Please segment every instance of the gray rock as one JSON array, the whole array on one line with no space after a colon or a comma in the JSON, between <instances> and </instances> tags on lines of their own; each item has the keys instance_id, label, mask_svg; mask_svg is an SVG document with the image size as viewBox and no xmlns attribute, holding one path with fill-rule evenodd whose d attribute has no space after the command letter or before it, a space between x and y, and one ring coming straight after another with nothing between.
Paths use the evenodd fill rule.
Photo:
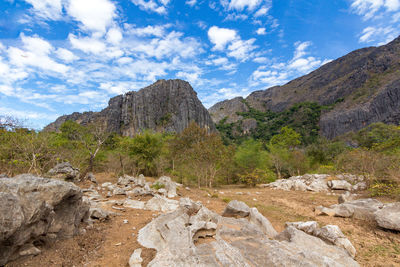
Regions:
<instances>
[{"instance_id":1,"label":"gray rock","mask_svg":"<svg viewBox=\"0 0 400 267\"><path fill-rule=\"evenodd\" d=\"M352 191L360 191L365 190L369 187L368 186L366 182L360 182L352 186Z\"/></svg>"},{"instance_id":2,"label":"gray rock","mask_svg":"<svg viewBox=\"0 0 400 267\"><path fill-rule=\"evenodd\" d=\"M91 207L89 212L91 220L92 219L94 219L102 221L105 220L109 219L110 212L106 211L99 207Z\"/></svg>"},{"instance_id":3,"label":"gray rock","mask_svg":"<svg viewBox=\"0 0 400 267\"><path fill-rule=\"evenodd\" d=\"M272 238L273 238L278 234L268 219L263 216L257 209L258 208L251 208L250 210L249 217L249 221L252 223L257 225L267 237Z\"/></svg>"},{"instance_id":4,"label":"gray rock","mask_svg":"<svg viewBox=\"0 0 400 267\"><path fill-rule=\"evenodd\" d=\"M400 231L400 202L395 202L397 203L385 204L383 208L375 212L375 219L379 226L383 228L393 230Z\"/></svg>"},{"instance_id":5,"label":"gray rock","mask_svg":"<svg viewBox=\"0 0 400 267\"><path fill-rule=\"evenodd\" d=\"M128 208L137 209L144 209L145 203L146 202L134 200L128 199L124 202L123 206Z\"/></svg>"},{"instance_id":6,"label":"gray rock","mask_svg":"<svg viewBox=\"0 0 400 267\"><path fill-rule=\"evenodd\" d=\"M0 178L8 178L7 174L3 173L1 175L0 173Z\"/></svg>"},{"instance_id":7,"label":"gray rock","mask_svg":"<svg viewBox=\"0 0 400 267\"><path fill-rule=\"evenodd\" d=\"M141 255L142 250L141 248L137 248L132 254L129 260L129 267L141 267L141 263L143 262L143 258L142 260Z\"/></svg>"},{"instance_id":8,"label":"gray rock","mask_svg":"<svg viewBox=\"0 0 400 267\"><path fill-rule=\"evenodd\" d=\"M147 202L145 205L145 209L148 210L159 211L164 212L168 212L173 211L177 209L179 205L179 202L175 200L173 200L163 197L164 196L155 195L153 198L148 201Z\"/></svg>"},{"instance_id":9,"label":"gray rock","mask_svg":"<svg viewBox=\"0 0 400 267\"><path fill-rule=\"evenodd\" d=\"M86 175L86 179L96 184L97 184L97 181L93 173L91 172L90 172Z\"/></svg>"},{"instance_id":10,"label":"gray rock","mask_svg":"<svg viewBox=\"0 0 400 267\"><path fill-rule=\"evenodd\" d=\"M192 203L187 199L182 201L179 208L173 212L159 216L139 231L138 242L144 247L156 249L157 253L148 266L211 266L333 266L358 266L357 262L352 259L344 249L335 245L326 243L319 238L309 235L292 227L287 227L283 234L278 235L277 240L268 238L259 226L244 218L223 217L211 211L197 203Z\"/></svg>"},{"instance_id":11,"label":"gray rock","mask_svg":"<svg viewBox=\"0 0 400 267\"><path fill-rule=\"evenodd\" d=\"M169 198L173 198L177 196L176 191L176 183L172 181L170 177L166 176L163 176L159 178L155 183L161 184L165 186L165 190L167 191L167 197Z\"/></svg>"},{"instance_id":12,"label":"gray rock","mask_svg":"<svg viewBox=\"0 0 400 267\"><path fill-rule=\"evenodd\" d=\"M48 171L47 175L53 178L61 179L66 180L70 180L74 181L78 180L80 173L78 168L74 168L69 162L64 162L58 164Z\"/></svg>"},{"instance_id":13,"label":"gray rock","mask_svg":"<svg viewBox=\"0 0 400 267\"><path fill-rule=\"evenodd\" d=\"M233 200L229 202L224 211L222 215L222 216L227 217L245 217L249 216L250 212L250 208L243 202L235 200Z\"/></svg>"},{"instance_id":14,"label":"gray rock","mask_svg":"<svg viewBox=\"0 0 400 267\"><path fill-rule=\"evenodd\" d=\"M348 182L344 180L330 180L329 182L328 180L328 185L331 189L336 190L345 190L349 191L352 190L352 185Z\"/></svg>"},{"instance_id":15,"label":"gray rock","mask_svg":"<svg viewBox=\"0 0 400 267\"><path fill-rule=\"evenodd\" d=\"M0 266L19 256L20 249L25 245L41 240L46 241L47 235L57 238L69 238L79 233L79 227L82 221L87 221L89 214L89 204L85 201L83 201L81 189L73 184L58 180L42 178L27 174L23 174L12 178L6 178L0 179Z\"/></svg>"},{"instance_id":16,"label":"gray rock","mask_svg":"<svg viewBox=\"0 0 400 267\"><path fill-rule=\"evenodd\" d=\"M356 196L352 194L349 191L345 192L346 193L340 195L338 199L338 203L340 204L351 201L355 200Z\"/></svg>"},{"instance_id":17,"label":"gray rock","mask_svg":"<svg viewBox=\"0 0 400 267\"><path fill-rule=\"evenodd\" d=\"M374 213L384 206L383 204L377 200L368 198L370 199L360 199L333 205L328 208L320 207L316 207L317 213L330 216L347 217L351 217L362 220L373 221L376 219Z\"/></svg>"},{"instance_id":18,"label":"gray rock","mask_svg":"<svg viewBox=\"0 0 400 267\"><path fill-rule=\"evenodd\" d=\"M126 195L126 192L123 188L117 187L113 190L113 195Z\"/></svg>"},{"instance_id":19,"label":"gray rock","mask_svg":"<svg viewBox=\"0 0 400 267\"><path fill-rule=\"evenodd\" d=\"M19 254L21 256L35 256L40 254L41 252L41 250L36 247L32 244L28 244L26 245L25 245L20 249Z\"/></svg>"},{"instance_id":20,"label":"gray rock","mask_svg":"<svg viewBox=\"0 0 400 267\"><path fill-rule=\"evenodd\" d=\"M318 237L323 240L338 247L345 249L350 256L354 258L356 254L356 251L354 247L351 243L344 235L338 226L334 225L329 225L319 228L318 223L314 221L307 222L298 222L286 223L286 227L293 227L306 233L314 236Z\"/></svg>"}]
</instances>

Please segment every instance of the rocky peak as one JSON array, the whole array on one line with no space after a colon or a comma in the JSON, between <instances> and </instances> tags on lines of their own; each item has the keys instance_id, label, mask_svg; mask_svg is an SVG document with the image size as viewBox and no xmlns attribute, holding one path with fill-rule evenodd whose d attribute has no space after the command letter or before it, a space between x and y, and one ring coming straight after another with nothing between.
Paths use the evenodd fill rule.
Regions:
<instances>
[{"instance_id":1,"label":"rocky peak","mask_svg":"<svg viewBox=\"0 0 400 267\"><path fill-rule=\"evenodd\" d=\"M208 112L197 97L197 93L193 89L189 83L182 80L177 79L173 80L160 80L151 85L136 92L134 91L111 98L107 107L99 112L77 113L60 117L53 123L47 126L44 130L57 130L64 121L71 120L84 124L95 121L104 124L109 132L114 132L127 136L132 136L141 131L148 129L156 131L179 132L183 131L192 121L196 122L198 125L211 131L215 131L215 126Z\"/></svg>"}]
</instances>

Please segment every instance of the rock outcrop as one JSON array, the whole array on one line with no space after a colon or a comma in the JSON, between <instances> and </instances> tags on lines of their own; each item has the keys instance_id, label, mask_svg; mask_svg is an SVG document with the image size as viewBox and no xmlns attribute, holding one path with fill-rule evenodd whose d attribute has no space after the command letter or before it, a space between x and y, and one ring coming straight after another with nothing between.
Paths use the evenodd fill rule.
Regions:
<instances>
[{"instance_id":1,"label":"rock outcrop","mask_svg":"<svg viewBox=\"0 0 400 267\"><path fill-rule=\"evenodd\" d=\"M83 200L80 188L71 183L64 182L59 180L47 179L26 174L10 178L4 178L0 179L0 267L10 261L21 256L32 255L40 253L39 249L35 247L35 243L41 243L51 239L70 238L79 232L79 225L89 217L89 204Z\"/></svg>"},{"instance_id":2,"label":"rock outcrop","mask_svg":"<svg viewBox=\"0 0 400 267\"><path fill-rule=\"evenodd\" d=\"M331 109L322 113L319 123L321 134L329 139L348 132L359 130L375 122L381 122L399 124L400 118L400 80L399 75L400 53L400 36L388 44L378 47L371 47L357 50L324 65L315 71L291 81L283 86L277 86L264 90L251 93L245 100L248 106L263 112L267 111L280 112L286 110L295 104L305 102L315 102L321 105L332 105ZM236 98L218 103L209 109L212 118L217 122L226 117L228 122L239 122L243 119L235 113L246 111L243 101L240 101Z\"/></svg>"},{"instance_id":3,"label":"rock outcrop","mask_svg":"<svg viewBox=\"0 0 400 267\"><path fill-rule=\"evenodd\" d=\"M209 114L197 97L197 93L193 89L188 82L181 80L160 80L153 84L136 92L130 92L110 99L108 107L99 112L74 113L60 117L54 122L48 125L44 130L51 131L57 131L63 122L68 120L72 120L84 125L95 122L104 126L108 132L113 132L127 136L133 136L137 133L146 129L150 129L156 131L179 132L183 131L191 122L196 122L199 126L207 129L210 131L215 131L215 126Z\"/></svg>"},{"instance_id":4,"label":"rock outcrop","mask_svg":"<svg viewBox=\"0 0 400 267\"><path fill-rule=\"evenodd\" d=\"M280 179L274 182L267 184L260 185L263 187L268 187L274 189L278 189L288 191L292 190L297 191L327 192L333 190L357 191L366 189L367 185L364 181L364 176L359 176L347 174L333 176L326 174L306 174L302 176L294 176L287 179Z\"/></svg>"},{"instance_id":5,"label":"rock outcrop","mask_svg":"<svg viewBox=\"0 0 400 267\"><path fill-rule=\"evenodd\" d=\"M48 171L47 175L51 178L58 178L56 179L75 181L79 179L80 171L78 168L74 168L69 162L63 162L58 164Z\"/></svg>"},{"instance_id":6,"label":"rock outcrop","mask_svg":"<svg viewBox=\"0 0 400 267\"><path fill-rule=\"evenodd\" d=\"M350 217L362 220L369 221L373 221L377 223L380 227L389 230L400 231L400 202L385 204L377 200L368 198L370 199L361 199L344 202L327 207L319 206L315 208L316 215L325 215L332 216L349 218Z\"/></svg>"},{"instance_id":7,"label":"rock outcrop","mask_svg":"<svg viewBox=\"0 0 400 267\"><path fill-rule=\"evenodd\" d=\"M326 229L319 228L317 229L325 239L308 234L290 225L275 238L268 237L258 225L245 218L223 217L205 208L201 203L182 198L179 207L176 211L159 216L139 231L138 242L144 247L156 249L158 253L148 266L276 266L359 266L353 258L355 251L351 250L352 245L344 240L347 240L338 228Z\"/></svg>"}]
</instances>

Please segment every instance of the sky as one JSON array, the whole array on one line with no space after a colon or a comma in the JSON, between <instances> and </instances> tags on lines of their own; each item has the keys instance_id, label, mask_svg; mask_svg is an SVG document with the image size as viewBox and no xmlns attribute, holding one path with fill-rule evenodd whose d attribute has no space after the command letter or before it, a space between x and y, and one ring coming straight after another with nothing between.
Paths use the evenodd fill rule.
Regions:
<instances>
[{"instance_id":1,"label":"sky","mask_svg":"<svg viewBox=\"0 0 400 267\"><path fill-rule=\"evenodd\" d=\"M39 129L63 115L78 111L99 111L107 106L109 98L130 91L136 91L160 79L181 79L189 81L203 103L207 108L219 101L249 94L254 91L284 84L358 48L385 44L400 35L400 0L170 0L0 0L0 115L10 115L24 121L26 126Z\"/></svg>"}]
</instances>

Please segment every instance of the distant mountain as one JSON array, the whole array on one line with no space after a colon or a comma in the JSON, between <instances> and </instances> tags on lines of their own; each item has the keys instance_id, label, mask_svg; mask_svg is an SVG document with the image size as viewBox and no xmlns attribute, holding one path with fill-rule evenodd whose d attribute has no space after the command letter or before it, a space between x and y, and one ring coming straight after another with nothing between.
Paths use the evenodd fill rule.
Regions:
<instances>
[{"instance_id":1,"label":"distant mountain","mask_svg":"<svg viewBox=\"0 0 400 267\"><path fill-rule=\"evenodd\" d=\"M322 66L309 74L296 79L282 86L277 86L261 91L254 92L245 99L237 98L220 102L211 107L209 111L215 123L221 122L242 125L244 120L250 119L236 114L236 112L248 112L250 108L262 112L270 111L279 113L285 111L299 103L310 102L315 102L328 108L323 109L319 121L319 132L329 139L348 132L358 130L374 122L381 122L399 124L400 118L400 37L385 45L378 47L371 47L357 50ZM254 129L242 129L242 131L254 130L257 126L254 122L249 124Z\"/></svg>"},{"instance_id":2,"label":"distant mountain","mask_svg":"<svg viewBox=\"0 0 400 267\"><path fill-rule=\"evenodd\" d=\"M177 80L160 80L151 85L136 92L131 92L111 98L107 107L99 112L87 112L61 116L54 122L45 127L44 131L57 131L63 122L68 120L72 120L84 125L92 122L101 123L106 127L107 131L113 132L127 136L133 136L137 133L145 129L150 129L155 131L180 132L184 130L192 121L196 122L198 125L211 131L215 131L215 126L207 110L197 98L197 94L188 82L176 79Z\"/></svg>"}]
</instances>

